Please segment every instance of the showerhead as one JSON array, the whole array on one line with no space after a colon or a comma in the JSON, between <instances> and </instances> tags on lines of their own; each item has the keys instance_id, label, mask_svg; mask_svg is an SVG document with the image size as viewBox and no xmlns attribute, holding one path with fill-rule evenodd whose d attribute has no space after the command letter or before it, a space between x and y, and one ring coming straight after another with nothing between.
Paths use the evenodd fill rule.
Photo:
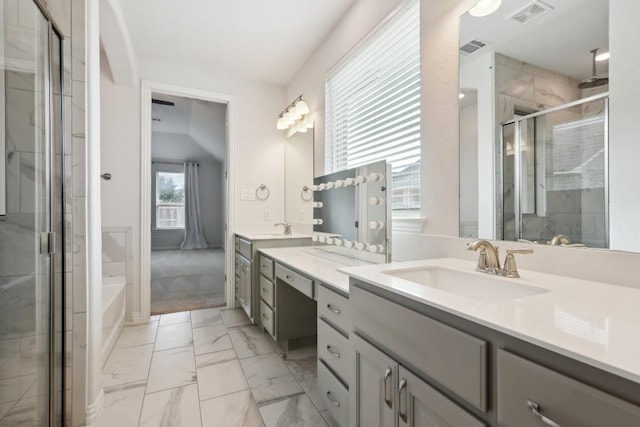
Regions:
<instances>
[{"instance_id":1,"label":"showerhead","mask_svg":"<svg viewBox=\"0 0 640 427\"><path fill-rule=\"evenodd\" d=\"M577 89L587 89L601 86L605 85L609 83L609 78L596 78L596 58L598 49L591 50L592 56L592 77L587 80L582 82L578 84Z\"/></svg>"}]
</instances>

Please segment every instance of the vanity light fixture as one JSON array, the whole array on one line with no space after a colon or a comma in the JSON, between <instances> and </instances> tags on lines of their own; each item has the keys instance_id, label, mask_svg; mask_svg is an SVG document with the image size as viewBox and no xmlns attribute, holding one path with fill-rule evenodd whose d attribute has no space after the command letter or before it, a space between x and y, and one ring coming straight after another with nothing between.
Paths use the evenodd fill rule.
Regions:
<instances>
[{"instance_id":1,"label":"vanity light fixture","mask_svg":"<svg viewBox=\"0 0 640 427\"><path fill-rule=\"evenodd\" d=\"M313 127L313 121L309 126L309 122L305 119L310 110L306 102L302 99L302 95L300 95L282 111L278 117L276 129L280 130L284 130L294 126L297 122L301 122L296 127L296 131L300 132L304 132Z\"/></svg>"},{"instance_id":2,"label":"vanity light fixture","mask_svg":"<svg viewBox=\"0 0 640 427\"><path fill-rule=\"evenodd\" d=\"M479 0L474 7L469 10L469 15L476 17L481 17L489 15L495 12L502 4L502 0Z\"/></svg>"}]
</instances>

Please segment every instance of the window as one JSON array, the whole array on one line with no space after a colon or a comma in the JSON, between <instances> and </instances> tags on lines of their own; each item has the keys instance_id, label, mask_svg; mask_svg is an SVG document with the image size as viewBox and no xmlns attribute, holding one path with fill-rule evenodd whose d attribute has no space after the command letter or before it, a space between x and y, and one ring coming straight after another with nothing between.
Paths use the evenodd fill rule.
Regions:
<instances>
[{"instance_id":1,"label":"window","mask_svg":"<svg viewBox=\"0 0 640 427\"><path fill-rule=\"evenodd\" d=\"M329 74L325 85L326 107L326 125L325 166L327 174L385 159L392 165L392 192L391 199L394 216L418 216L420 207L420 26L419 1L412 0L360 47Z\"/></svg>"},{"instance_id":2,"label":"window","mask_svg":"<svg viewBox=\"0 0 640 427\"><path fill-rule=\"evenodd\" d=\"M156 172L156 228L161 229L184 228L185 222L185 203L184 180L184 173L166 172Z\"/></svg>"}]
</instances>

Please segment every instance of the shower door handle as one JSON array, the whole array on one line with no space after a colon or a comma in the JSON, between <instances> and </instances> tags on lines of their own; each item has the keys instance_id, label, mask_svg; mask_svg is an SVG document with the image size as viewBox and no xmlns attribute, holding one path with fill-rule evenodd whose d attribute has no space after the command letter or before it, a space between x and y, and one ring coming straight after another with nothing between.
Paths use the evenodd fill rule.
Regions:
<instances>
[{"instance_id":1,"label":"shower door handle","mask_svg":"<svg viewBox=\"0 0 640 427\"><path fill-rule=\"evenodd\" d=\"M40 232L40 254L46 255L50 255L55 253L55 240L56 236L55 232Z\"/></svg>"}]
</instances>

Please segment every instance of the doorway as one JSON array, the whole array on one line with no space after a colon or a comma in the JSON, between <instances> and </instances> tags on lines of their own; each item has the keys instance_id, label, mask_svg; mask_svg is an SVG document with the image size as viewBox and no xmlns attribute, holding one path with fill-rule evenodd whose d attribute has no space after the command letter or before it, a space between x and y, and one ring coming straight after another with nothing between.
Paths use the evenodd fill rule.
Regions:
<instances>
[{"instance_id":1,"label":"doorway","mask_svg":"<svg viewBox=\"0 0 640 427\"><path fill-rule=\"evenodd\" d=\"M142 102L146 105L148 113L142 120L148 119L147 132L143 129L143 170L147 169L146 184L143 176L143 202L148 205L142 209L142 294L143 312L146 305L150 314L160 314L214 307L227 306L229 298L226 280L229 258L226 253L231 205L228 197L230 186L231 133L229 123L232 116L232 107L230 98L175 87L157 86L147 83Z\"/></svg>"}]
</instances>

